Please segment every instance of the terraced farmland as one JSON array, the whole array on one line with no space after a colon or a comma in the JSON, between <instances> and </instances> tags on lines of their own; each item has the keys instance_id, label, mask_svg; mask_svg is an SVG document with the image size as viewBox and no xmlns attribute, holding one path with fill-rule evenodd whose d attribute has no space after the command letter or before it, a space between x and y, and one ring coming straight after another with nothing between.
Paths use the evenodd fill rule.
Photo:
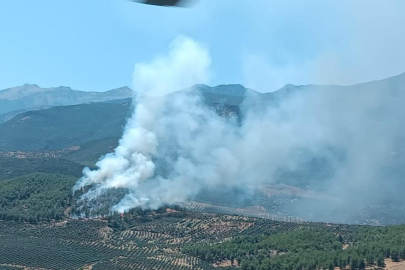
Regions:
<instances>
[{"instance_id":1,"label":"terraced farmland","mask_svg":"<svg viewBox=\"0 0 405 270\"><path fill-rule=\"evenodd\" d=\"M87 268L98 269L212 269L212 265L195 257L182 253L181 248L185 245L193 245L197 243L217 243L236 235L250 228L254 223L246 218L230 216L222 216L210 214L191 213L169 214L150 215L147 220L143 218L127 218L126 229L111 229L106 220L81 220L73 219L60 222L47 222L34 225L29 223L5 221L0 222L0 266L6 269L89 269Z\"/></svg>"},{"instance_id":2,"label":"terraced farmland","mask_svg":"<svg viewBox=\"0 0 405 270\"><path fill-rule=\"evenodd\" d=\"M292 233L307 230L317 232L321 235L329 235L329 239L337 239L343 247L348 246L355 252L362 239L378 233L396 243L403 243L403 227L394 228L389 230L370 227L301 222L297 223L247 217L206 213L177 211L170 209L165 212L150 212L142 216L128 214L124 216L112 216L109 220L95 219L70 219L58 222L54 221L35 224L13 221L0 221L0 269L12 270L21 269L31 270L36 269L48 270L53 269L90 269L99 270L122 269L160 270L213 269L220 267L234 269L238 264L237 260L244 259L244 265L250 262L245 259L251 257L249 252L235 250L237 257L225 249L217 250L222 246L232 246L235 241L248 241L253 248L259 240L263 241L269 237L286 237ZM274 260L284 264L283 258L289 257L279 256ZM390 254L392 260L396 259L395 254ZM405 254L398 251L400 258ZM317 239L313 239L317 246ZM264 251L259 251L264 255Z\"/></svg>"}]
</instances>

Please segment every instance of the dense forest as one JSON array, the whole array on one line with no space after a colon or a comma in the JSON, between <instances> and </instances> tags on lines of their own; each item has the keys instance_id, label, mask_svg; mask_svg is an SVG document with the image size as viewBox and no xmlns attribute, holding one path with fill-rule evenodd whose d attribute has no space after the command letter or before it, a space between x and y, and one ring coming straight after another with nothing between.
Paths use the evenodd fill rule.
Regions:
<instances>
[{"instance_id":1,"label":"dense forest","mask_svg":"<svg viewBox=\"0 0 405 270\"><path fill-rule=\"evenodd\" d=\"M40 220L48 220L53 219L58 220L63 218L64 211L72 204L71 189L77 179L76 177L57 174L39 173L35 173L0 181L0 219L5 220L27 221L31 223L34 223Z\"/></svg>"}]
</instances>

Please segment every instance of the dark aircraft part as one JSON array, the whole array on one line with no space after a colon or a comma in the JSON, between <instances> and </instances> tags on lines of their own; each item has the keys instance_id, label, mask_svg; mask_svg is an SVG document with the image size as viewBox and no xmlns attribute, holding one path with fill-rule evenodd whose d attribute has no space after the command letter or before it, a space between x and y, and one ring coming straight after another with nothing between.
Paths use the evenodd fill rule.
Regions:
<instances>
[{"instance_id":1,"label":"dark aircraft part","mask_svg":"<svg viewBox=\"0 0 405 270\"><path fill-rule=\"evenodd\" d=\"M150 5L163 6L184 6L186 2L189 2L185 0L135 0L136 3L137 2Z\"/></svg>"}]
</instances>

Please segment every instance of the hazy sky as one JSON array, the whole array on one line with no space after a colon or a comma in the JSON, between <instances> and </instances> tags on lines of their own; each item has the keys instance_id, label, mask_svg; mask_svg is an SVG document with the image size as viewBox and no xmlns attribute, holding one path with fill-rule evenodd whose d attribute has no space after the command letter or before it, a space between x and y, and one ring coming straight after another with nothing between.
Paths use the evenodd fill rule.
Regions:
<instances>
[{"instance_id":1,"label":"hazy sky","mask_svg":"<svg viewBox=\"0 0 405 270\"><path fill-rule=\"evenodd\" d=\"M348 84L384 78L405 72L405 0L341 0L337 1L313 0L200 0L190 8L164 8L142 5L123 0L70 0L66 1L44 0L13 0L0 2L0 89L28 83L35 83L44 87L65 85L80 90L106 90L126 85L131 86L131 76L135 63L150 60L166 51L169 43L178 35L183 34L203 43L211 52L214 74L213 84L228 83L239 83L263 91L273 91L287 83L300 84L316 83L329 84Z\"/></svg>"}]
</instances>

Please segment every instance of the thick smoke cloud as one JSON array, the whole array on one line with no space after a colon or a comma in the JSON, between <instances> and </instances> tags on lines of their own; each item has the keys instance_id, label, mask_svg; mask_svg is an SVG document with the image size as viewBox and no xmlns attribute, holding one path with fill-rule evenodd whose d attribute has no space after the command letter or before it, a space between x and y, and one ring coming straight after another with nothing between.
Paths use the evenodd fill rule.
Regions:
<instances>
[{"instance_id":1,"label":"thick smoke cloud","mask_svg":"<svg viewBox=\"0 0 405 270\"><path fill-rule=\"evenodd\" d=\"M178 37L172 44L168 55L156 59L151 63L140 63L135 66L134 76L134 86L136 97L135 110L132 117L126 125L123 136L114 152L103 157L96 165L98 169L93 171L86 168L83 176L75 186L74 190L90 185L95 186L83 195L83 199L95 200L107 190L113 188L127 188L131 192L117 205L112 209L122 212L141 205L147 202L157 208L161 203L169 203L182 199L172 195L163 194L170 191L159 189L163 184L159 176L155 174L156 164L152 158L158 154L159 140L158 136L164 138L169 130L161 130L162 121L166 121L167 117L164 117L167 110L164 98L158 97L193 84L207 82L210 76L208 68L211 61L207 52L201 45L186 37ZM184 125L193 125L192 118L179 114L177 120L182 120ZM155 186L153 190L142 191L142 185L149 186L147 181L153 181ZM174 187L180 182L175 178L170 185L171 190L175 187L176 192L180 186ZM183 111L185 104L178 100L176 106ZM172 123L171 129L178 129L176 123ZM141 198L134 193L142 194ZM182 163L180 158L178 163Z\"/></svg>"},{"instance_id":2,"label":"thick smoke cloud","mask_svg":"<svg viewBox=\"0 0 405 270\"><path fill-rule=\"evenodd\" d=\"M289 207L290 213L305 213L307 218L323 219L322 213L337 213L347 221L364 206L384 202L387 198L402 201L401 188L405 186L403 179L404 148L403 139L404 129L400 122L405 118L405 96L401 90L405 82L405 77L399 77L388 83L380 82L343 87L333 86L287 86L276 93L262 94L247 90L240 114L231 113L226 116L219 116L212 107L208 106L196 88L185 89L197 83L209 83L211 61L208 51L200 44L189 38L181 36L172 43L168 55L159 57L150 63L136 64L134 74L134 86L136 97L133 116L128 120L123 136L114 152L101 158L95 170L85 169L83 176L75 186L75 190L92 186L81 198L96 201L110 189L123 188L128 192L111 210L122 212L138 207L155 209L165 204L180 203L197 195L201 190L223 186L243 186L251 188L270 183L286 183L293 178L294 183L319 192L323 197L321 206L306 201Z\"/></svg>"}]
</instances>

